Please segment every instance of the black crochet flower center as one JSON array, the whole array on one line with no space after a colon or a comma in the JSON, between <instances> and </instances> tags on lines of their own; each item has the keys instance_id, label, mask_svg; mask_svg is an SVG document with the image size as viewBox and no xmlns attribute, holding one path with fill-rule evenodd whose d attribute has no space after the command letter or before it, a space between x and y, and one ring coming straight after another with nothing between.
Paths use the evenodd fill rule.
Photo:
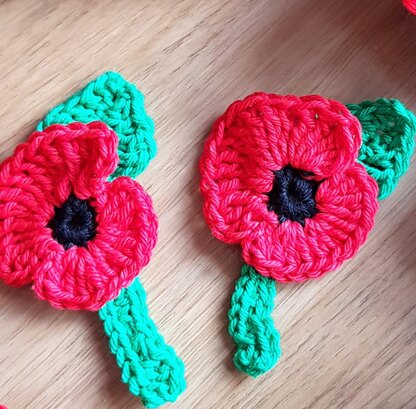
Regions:
<instances>
[{"instance_id":1,"label":"black crochet flower center","mask_svg":"<svg viewBox=\"0 0 416 409\"><path fill-rule=\"evenodd\" d=\"M61 244L66 250L73 246L85 247L88 241L94 238L96 234L96 214L94 209L87 200L82 200L73 195L71 195L61 208L55 207L55 214L47 226L53 230L53 238Z\"/></svg>"},{"instance_id":2,"label":"black crochet flower center","mask_svg":"<svg viewBox=\"0 0 416 409\"><path fill-rule=\"evenodd\" d=\"M273 211L277 214L279 222L282 223L288 220L297 222L304 226L306 218L311 218L319 212L316 206L315 196L319 183L313 180L309 180L304 177L305 173L289 166L274 172L274 180L272 190L267 193L269 200L267 206L269 211Z\"/></svg>"}]
</instances>

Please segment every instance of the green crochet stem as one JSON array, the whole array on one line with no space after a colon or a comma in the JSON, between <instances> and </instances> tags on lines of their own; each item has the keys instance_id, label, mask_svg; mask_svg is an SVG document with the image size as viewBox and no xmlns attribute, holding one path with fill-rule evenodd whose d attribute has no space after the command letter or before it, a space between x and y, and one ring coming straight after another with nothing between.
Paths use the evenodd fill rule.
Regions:
<instances>
[{"instance_id":1,"label":"green crochet stem","mask_svg":"<svg viewBox=\"0 0 416 409\"><path fill-rule=\"evenodd\" d=\"M174 402L186 387L183 362L176 356L174 349L166 344L148 314L145 291L137 278L129 288L124 289L116 299L109 302L98 312L103 322L105 331L109 338L110 349L115 356L122 373L122 380L126 383L133 394L140 397L147 408L155 408L167 402ZM156 144L154 138L154 122L145 112L143 95L139 92L135 85L128 82L118 73L108 72L93 80L84 88L50 111L37 127L40 131L53 124L67 124L73 122L83 122L102 121L115 131L119 139L118 149L119 161L118 167L109 179L112 180L119 176L128 176L134 178L144 171L150 161L156 155Z\"/></svg>"},{"instance_id":2,"label":"green crochet stem","mask_svg":"<svg viewBox=\"0 0 416 409\"><path fill-rule=\"evenodd\" d=\"M366 168L368 172L376 181L379 187L379 200L384 199L390 195L395 188L400 178L408 169L415 146L414 138L416 133L416 117L400 101L392 99L379 99L375 101L365 101L359 104L351 104L347 105L352 114L356 116L362 125L362 144L359 154L359 160ZM261 375L274 367L280 357L279 334L275 329L271 317L276 292L274 280L260 275L252 266L244 265L231 300L231 308L229 312L229 332L236 345L236 352L234 358L235 366L240 370L254 377Z\"/></svg>"},{"instance_id":3,"label":"green crochet stem","mask_svg":"<svg viewBox=\"0 0 416 409\"><path fill-rule=\"evenodd\" d=\"M231 301L231 307L228 315L229 319L229 332L236 345L236 352L234 356L234 362L237 369L248 374L253 377L257 377L273 368L281 355L279 334L275 328L271 316L274 306L274 301L276 294L275 280L259 275L254 268L246 264L242 268L241 276L237 282Z\"/></svg>"},{"instance_id":4,"label":"green crochet stem","mask_svg":"<svg viewBox=\"0 0 416 409\"><path fill-rule=\"evenodd\" d=\"M156 156L156 144L154 138L154 122L146 113L144 106L144 97L134 84L128 82L120 74L113 72L107 72L91 82L84 88L59 105L52 109L38 125L36 130L42 130L53 124L67 124L73 122L88 123L94 121L101 121L105 123L115 131L119 138L118 152L119 158L119 165L110 178L111 180L119 176L128 176L135 178L146 169L150 161Z\"/></svg>"},{"instance_id":5,"label":"green crochet stem","mask_svg":"<svg viewBox=\"0 0 416 409\"><path fill-rule=\"evenodd\" d=\"M362 136L363 140L359 155L359 160L366 168L368 172L377 182L379 186L379 200L383 200L393 192L401 176L407 171L415 145L414 139L416 132L416 117L400 101L393 99L379 99L375 101L365 101L359 104L352 104L346 105L352 114L358 118L362 126Z\"/></svg>"},{"instance_id":6,"label":"green crochet stem","mask_svg":"<svg viewBox=\"0 0 416 409\"><path fill-rule=\"evenodd\" d=\"M110 351L115 355L117 363L121 370L123 382L127 384L132 394L140 396L144 405L149 408L155 408L167 402L174 402L185 389L186 385L184 373L184 363L177 357L173 348L165 343L163 338L159 333L156 326L149 316L146 304L146 294L138 278L128 288L124 289L116 299L109 302L99 311L99 315L103 322L105 331L109 338Z\"/></svg>"}]
</instances>

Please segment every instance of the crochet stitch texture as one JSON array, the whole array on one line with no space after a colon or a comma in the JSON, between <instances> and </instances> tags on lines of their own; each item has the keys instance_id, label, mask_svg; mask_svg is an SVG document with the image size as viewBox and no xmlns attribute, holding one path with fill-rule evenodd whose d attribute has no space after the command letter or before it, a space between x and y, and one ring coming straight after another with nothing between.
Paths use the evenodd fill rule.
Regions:
<instances>
[{"instance_id":1,"label":"crochet stitch texture","mask_svg":"<svg viewBox=\"0 0 416 409\"><path fill-rule=\"evenodd\" d=\"M141 397L144 405L148 407L156 407L168 402L174 402L186 387L184 368L182 361L176 356L173 348L165 344L155 325L149 316L145 302L145 292L138 278L115 299L104 305L99 314L110 342L110 348L122 373L122 380L126 383L133 394ZM154 129L153 122L145 113L142 96L133 84L128 83L118 73L106 73L90 83L82 90L59 106L51 110L44 121L39 124L39 129L49 122L69 121L75 119L86 122L99 118L120 133L120 144L127 146L124 150L129 155L124 155L119 145L120 164L109 179L111 180L118 175L134 177L147 167L148 163L156 154L156 144L153 138ZM69 206L69 212L85 206L83 203ZM89 235L95 227L92 223L89 229L85 229L84 234Z\"/></svg>"},{"instance_id":2,"label":"crochet stitch texture","mask_svg":"<svg viewBox=\"0 0 416 409\"><path fill-rule=\"evenodd\" d=\"M128 286L150 259L151 252L156 243L157 221L150 198L138 183L127 177L120 177L110 183L106 181L117 165L117 135L101 122L94 122L89 124L73 123L66 126L54 125L41 132L34 132L27 142L17 146L15 154L0 164L0 278L9 285L20 286L33 282L34 293L41 299L49 301L55 308L99 310L107 301L115 298L123 287ZM76 237L80 237L80 213L72 212L65 228L75 242L65 246L57 240L54 219L71 199L88 203L95 213L96 233L82 245L75 245Z\"/></svg>"},{"instance_id":3,"label":"crochet stitch texture","mask_svg":"<svg viewBox=\"0 0 416 409\"><path fill-rule=\"evenodd\" d=\"M201 190L204 200L204 215L214 236L228 243L241 245L245 262L253 267L261 274L281 282L300 281L321 276L326 272L335 270L347 259L353 257L365 240L374 223L374 218L377 207L377 185L362 165L356 162L361 141L360 123L343 104L317 96L298 97L256 93L242 101L235 101L215 123L206 143L200 164L201 176ZM288 166L303 174L303 180L319 184L313 198L317 210L300 223L277 216L270 208L270 193L273 189L275 174ZM292 205L305 209L305 198L297 185L292 181L286 187Z\"/></svg>"},{"instance_id":4,"label":"crochet stitch texture","mask_svg":"<svg viewBox=\"0 0 416 409\"><path fill-rule=\"evenodd\" d=\"M204 216L214 236L227 243L241 245L245 262L234 292L229 313L229 332L236 345L234 361L237 368L255 377L269 370L275 365L281 354L279 335L270 316L274 305L275 280L282 282L301 281L322 276L326 272L334 270L357 252L373 226L378 200L385 198L392 192L409 165L416 131L416 117L397 100L382 99L344 106L338 102L314 95L301 97L256 93L240 101L234 102L214 124L205 144L200 164Z\"/></svg>"},{"instance_id":5,"label":"crochet stitch texture","mask_svg":"<svg viewBox=\"0 0 416 409\"><path fill-rule=\"evenodd\" d=\"M147 263L156 240L157 221L149 196L129 177L115 177L121 175L134 177L146 168L156 151L153 136L153 122L144 111L143 97L134 86L115 73L107 73L92 82L85 88L51 111L38 127L40 131L32 135L27 143L19 146L14 155L0 165L0 278L12 285L18 286L33 282L33 288L40 298L47 299L54 307L95 310L103 306L99 313L110 342L110 348L122 371L122 378L134 395L141 396L145 406L153 408L175 400L184 390L186 386L183 362L175 355L173 348L166 344L148 314L144 290L137 276L130 287L123 290ZM125 146L118 149L121 159L119 164L117 153L118 142ZM120 132L120 140L108 126ZM62 124L47 127L51 122ZM108 123L92 122L98 119Z\"/></svg>"},{"instance_id":6,"label":"crochet stitch texture","mask_svg":"<svg viewBox=\"0 0 416 409\"><path fill-rule=\"evenodd\" d=\"M415 147L414 136L416 132L416 116L405 107L401 102L393 99L389 100L384 98L374 101L365 101L359 104L347 104L348 109L359 119L362 126L363 143L359 155L359 161L364 164L369 174L377 181L379 188L378 200L382 200L390 195L396 186L400 177L408 170L410 159Z\"/></svg>"},{"instance_id":7,"label":"crochet stitch texture","mask_svg":"<svg viewBox=\"0 0 416 409\"><path fill-rule=\"evenodd\" d=\"M281 354L280 343L280 336L274 326L271 316L274 305L270 300L274 300L276 293L276 287L273 281L258 274L254 268L245 264L242 269L241 276L237 282L231 301L231 307L228 314L229 322L229 332L237 347L234 357L234 363L237 368L253 377L259 376L274 367Z\"/></svg>"},{"instance_id":8,"label":"crochet stitch texture","mask_svg":"<svg viewBox=\"0 0 416 409\"><path fill-rule=\"evenodd\" d=\"M99 316L103 321L105 331L109 338L110 349L115 356L122 373L122 381L128 384L131 393L137 396L141 396L144 405L149 408L155 408L166 402L174 402L185 389L184 366L181 360L177 357L173 348L165 344L163 337L159 334L155 325L148 317L145 292L137 278L131 286L123 290L117 299L109 302L99 311Z\"/></svg>"},{"instance_id":9,"label":"crochet stitch texture","mask_svg":"<svg viewBox=\"0 0 416 409\"><path fill-rule=\"evenodd\" d=\"M134 84L128 82L119 74L115 72L107 72L91 82L84 88L50 111L38 125L36 129L40 131L53 124L68 124L72 122L78 122L87 123L95 121L102 121L117 133L119 140L118 147L119 163L110 180L120 176L128 176L135 178L144 171L150 161L156 154L156 144L154 138L154 122L146 113L144 106L144 97Z\"/></svg>"}]
</instances>

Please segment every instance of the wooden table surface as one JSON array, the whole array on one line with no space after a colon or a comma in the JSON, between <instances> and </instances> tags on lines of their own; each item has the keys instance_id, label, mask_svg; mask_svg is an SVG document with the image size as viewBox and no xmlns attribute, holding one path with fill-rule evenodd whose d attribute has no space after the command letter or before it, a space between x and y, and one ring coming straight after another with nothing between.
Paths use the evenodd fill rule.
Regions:
<instances>
[{"instance_id":1,"label":"wooden table surface","mask_svg":"<svg viewBox=\"0 0 416 409\"><path fill-rule=\"evenodd\" d=\"M183 408L387 409L416 409L416 173L415 162L392 196L381 203L374 230L358 255L339 270L319 280L300 285L279 285L274 319L282 335L283 356L275 370L255 380L238 373L232 365L233 344L227 334L227 312L231 293L242 264L239 249L219 242L211 236L202 217L197 164L204 139L214 119L233 101L257 90L286 94L316 93L348 103L385 96L399 98L416 112L416 18L409 15L397 0L221 0L202 1L190 0L48 1L0 0L0 160L11 154L17 144L25 140L48 110L105 70L118 70L144 93L148 112L156 122L159 154L139 180L151 194L161 223L159 241L151 263L142 273L150 310L162 333L186 363L188 388L174 407ZM142 408L141 404L119 380L119 372L96 314L53 310L47 303L36 300L29 289L12 289L0 284L0 401L11 409Z\"/></svg>"}]
</instances>

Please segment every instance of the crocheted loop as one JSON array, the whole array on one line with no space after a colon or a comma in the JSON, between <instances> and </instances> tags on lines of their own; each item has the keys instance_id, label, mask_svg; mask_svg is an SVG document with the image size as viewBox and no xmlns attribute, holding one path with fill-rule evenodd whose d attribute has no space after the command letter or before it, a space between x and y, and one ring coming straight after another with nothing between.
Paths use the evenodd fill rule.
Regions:
<instances>
[{"instance_id":1,"label":"crocheted loop","mask_svg":"<svg viewBox=\"0 0 416 409\"><path fill-rule=\"evenodd\" d=\"M200 164L201 178L201 190L204 200L204 215L214 236L228 243L237 243L242 246L244 260L261 274L282 282L299 281L319 277L326 272L335 270L343 262L354 255L365 240L374 223L374 218L377 208L377 185L360 164L356 163L361 138L359 122L342 104L316 96L296 97L256 93L231 105L223 116L216 121L206 142ZM277 175L284 169L293 169L285 176L284 187L281 176L276 182Z\"/></svg>"},{"instance_id":2,"label":"crocheted loop","mask_svg":"<svg viewBox=\"0 0 416 409\"><path fill-rule=\"evenodd\" d=\"M128 178L119 178L111 183L105 181L116 167L117 159L116 149L117 137L104 123L95 122L87 125L76 123L65 126L57 125L49 127L43 132L35 132L28 141L17 148L14 154L0 165L0 279L11 285L20 286L32 282L36 295L58 308L83 309L96 310L118 295L121 289L129 285L149 259L156 241L157 221L150 198L139 184ZM57 239L54 222L57 213L71 197L87 202L94 211L94 223L95 233L83 243L74 243L66 249ZM81 219L78 213L73 228L78 230Z\"/></svg>"},{"instance_id":3,"label":"crocheted loop","mask_svg":"<svg viewBox=\"0 0 416 409\"><path fill-rule=\"evenodd\" d=\"M416 15L416 0L401 0L403 1L403 5L406 7L409 12L415 15Z\"/></svg>"},{"instance_id":4,"label":"crocheted loop","mask_svg":"<svg viewBox=\"0 0 416 409\"><path fill-rule=\"evenodd\" d=\"M109 343L111 351L115 356L122 373L122 381L128 385L131 392L135 395L141 397L144 405L149 408L155 408L167 402L174 402L186 387L184 372L184 366L181 360L177 357L173 348L166 344L163 338L159 333L154 323L148 316L145 291L137 278L130 286L122 291L117 299L109 302L99 311L99 315L103 322L105 331L109 338Z\"/></svg>"},{"instance_id":5,"label":"crocheted loop","mask_svg":"<svg viewBox=\"0 0 416 409\"><path fill-rule=\"evenodd\" d=\"M271 314L274 307L274 301L276 293L276 286L274 280L259 275L254 268L247 265L243 265L241 276L237 282L231 301L231 308L228 315L229 319L229 332L235 343L237 349L234 358L235 367L241 371L245 372L251 376L256 377L272 369L276 364L281 354L280 345L280 335L275 329Z\"/></svg>"},{"instance_id":6,"label":"crocheted loop","mask_svg":"<svg viewBox=\"0 0 416 409\"><path fill-rule=\"evenodd\" d=\"M119 74L115 72L107 72L91 82L83 89L78 92L63 103L53 108L37 126L37 130L41 131L53 124L68 124L74 122L88 123L95 121L102 121L116 132L119 138L118 150L119 158L119 163L117 168L110 178L111 180L119 176L129 176L134 178L144 171L156 154L156 143L154 139L154 122L146 113L144 106L144 97L134 84L128 82Z\"/></svg>"},{"instance_id":7,"label":"crocheted loop","mask_svg":"<svg viewBox=\"0 0 416 409\"><path fill-rule=\"evenodd\" d=\"M390 195L397 185L399 179L408 169L415 144L414 139L416 132L416 117L400 101L392 99L379 99L375 101L365 101L360 104L350 104L346 106L359 120L362 126L363 140L359 155L359 160L366 168L369 174L377 181L379 188L379 200L384 199Z\"/></svg>"}]
</instances>

